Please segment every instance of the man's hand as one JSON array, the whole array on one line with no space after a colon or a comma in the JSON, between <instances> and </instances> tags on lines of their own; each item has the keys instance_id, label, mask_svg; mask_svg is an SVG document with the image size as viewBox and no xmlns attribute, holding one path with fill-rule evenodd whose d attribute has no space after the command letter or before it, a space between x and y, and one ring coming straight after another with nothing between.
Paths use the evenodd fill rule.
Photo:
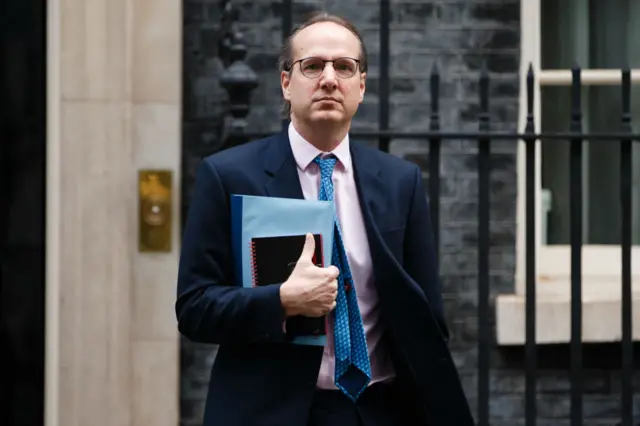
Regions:
<instances>
[{"instance_id":1,"label":"man's hand","mask_svg":"<svg viewBox=\"0 0 640 426\"><path fill-rule=\"evenodd\" d=\"M300 257L288 280L280 287L280 299L287 316L301 315L309 317L321 317L328 313L336 307L338 269L332 265L326 268L317 267L312 261L315 250L315 240L312 234L307 234L304 246Z\"/></svg>"}]
</instances>

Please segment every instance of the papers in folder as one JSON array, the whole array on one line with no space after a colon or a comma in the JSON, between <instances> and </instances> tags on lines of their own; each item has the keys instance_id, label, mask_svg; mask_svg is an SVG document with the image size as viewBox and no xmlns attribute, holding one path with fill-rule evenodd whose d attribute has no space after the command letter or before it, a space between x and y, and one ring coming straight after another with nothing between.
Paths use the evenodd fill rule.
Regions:
<instances>
[{"instance_id":1,"label":"papers in folder","mask_svg":"<svg viewBox=\"0 0 640 426\"><path fill-rule=\"evenodd\" d=\"M236 281L238 286L249 287L276 284L286 281L301 253L307 233L313 233L316 242L315 263L319 266L328 266L331 261L335 212L333 203L328 201L294 199L239 195L231 195L232 243ZM326 341L326 318L309 318L300 316L290 318L287 322L287 334L292 337L291 343L297 344L324 346Z\"/></svg>"}]
</instances>

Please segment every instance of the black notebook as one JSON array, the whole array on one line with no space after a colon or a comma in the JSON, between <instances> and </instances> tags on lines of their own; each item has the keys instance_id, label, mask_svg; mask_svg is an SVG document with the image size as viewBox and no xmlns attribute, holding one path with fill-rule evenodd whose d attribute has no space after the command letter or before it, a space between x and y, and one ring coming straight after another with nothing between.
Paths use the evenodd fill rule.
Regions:
<instances>
[{"instance_id":1,"label":"black notebook","mask_svg":"<svg viewBox=\"0 0 640 426\"><path fill-rule=\"evenodd\" d=\"M252 278L254 287L283 283L288 279L300 257L306 239L306 235L293 235L289 236L257 237L251 239ZM312 318L300 316L288 318L286 327L288 336L292 338L303 335L320 335L325 334L325 318ZM322 236L314 233L315 245L315 251L313 259L314 264L319 267L324 267L322 243Z\"/></svg>"},{"instance_id":2,"label":"black notebook","mask_svg":"<svg viewBox=\"0 0 640 426\"><path fill-rule=\"evenodd\" d=\"M286 236L264 237L252 238L251 245L252 267L252 277L254 286L261 286L282 283L287 280L300 256L306 239L306 235L294 235L290 236ZM315 233L315 252L313 261L318 267L323 267L322 242L321 235Z\"/></svg>"}]
</instances>

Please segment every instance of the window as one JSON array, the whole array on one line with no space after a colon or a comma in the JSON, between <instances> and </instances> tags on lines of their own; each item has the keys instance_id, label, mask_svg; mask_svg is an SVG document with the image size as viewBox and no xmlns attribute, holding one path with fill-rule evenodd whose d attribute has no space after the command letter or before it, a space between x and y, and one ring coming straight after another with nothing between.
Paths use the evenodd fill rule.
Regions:
<instances>
[{"instance_id":1,"label":"window","mask_svg":"<svg viewBox=\"0 0 640 426\"><path fill-rule=\"evenodd\" d=\"M615 2L604 2L600 0L522 0L522 43L521 70L523 77L530 62L536 73L536 130L541 131L568 131L570 120L571 68L576 62L582 69L583 130L596 132L618 132L621 121L620 69L627 64L632 70L632 108L634 132L640 132L640 0L619 0ZM585 295L595 292L614 294L620 291L620 260L619 143L615 141L596 141L584 141L583 186L583 278ZM538 231L538 290L569 295L569 285L557 285L570 282L570 248L569 141L543 140L538 143ZM632 264L640 265L640 143L634 143L632 166L634 170L633 183ZM521 148L519 182L518 290L524 293L524 193L524 150ZM521 97L520 130L524 127L526 93L523 86ZM635 278L640 272L637 267L633 272Z\"/></svg>"}]
</instances>

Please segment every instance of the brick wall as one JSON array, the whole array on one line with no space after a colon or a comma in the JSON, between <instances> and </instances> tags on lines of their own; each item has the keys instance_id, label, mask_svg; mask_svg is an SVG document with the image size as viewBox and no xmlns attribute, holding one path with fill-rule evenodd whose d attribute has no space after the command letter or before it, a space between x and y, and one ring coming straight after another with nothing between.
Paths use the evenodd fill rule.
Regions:
<instances>
[{"instance_id":1,"label":"brick wall","mask_svg":"<svg viewBox=\"0 0 640 426\"><path fill-rule=\"evenodd\" d=\"M493 129L514 129L517 123L520 13L519 0L486 1L417 1L394 0L392 4L390 125L393 129L412 131L427 130L429 111L429 72L435 62L442 73L441 123L444 130L472 130L477 128L478 96L478 73L483 60L487 61L491 79L491 123ZM476 411L477 381L477 185L477 147L470 141L447 141L442 148L441 272L447 317L453 335L451 347L472 406ZM201 156L219 149L221 114L226 96L217 83L222 67L216 57L215 33L220 19L219 5L211 0L185 0L185 94L184 137L185 207L188 203L195 165ZM278 131L280 127L279 109L281 94L275 63L281 42L281 7L278 1L245 0L234 2L248 47L248 63L259 76L260 86L255 90L249 121L250 131ZM492 143L491 212L491 294L513 291L515 260L516 149L514 141L496 141ZM368 93L354 121L354 128L376 130L378 110L379 5L377 0L325 1L297 1L294 5L294 24L307 13L320 8L349 18L361 29L370 55ZM620 379L615 369L620 358L617 347L601 347L585 352L585 412L588 425L614 425L618 415ZM524 354L520 348L508 350L496 348L491 353L491 425L510 426L521 424L524 416ZM569 406L568 349L560 348L539 349L542 368L539 377L539 426L568 424ZM210 366L214 359L215 348L184 341L182 347L182 426L200 425ZM391 153L424 165L427 180L428 147L424 141L392 141ZM494 323L493 316L484 320Z\"/></svg>"}]
</instances>

